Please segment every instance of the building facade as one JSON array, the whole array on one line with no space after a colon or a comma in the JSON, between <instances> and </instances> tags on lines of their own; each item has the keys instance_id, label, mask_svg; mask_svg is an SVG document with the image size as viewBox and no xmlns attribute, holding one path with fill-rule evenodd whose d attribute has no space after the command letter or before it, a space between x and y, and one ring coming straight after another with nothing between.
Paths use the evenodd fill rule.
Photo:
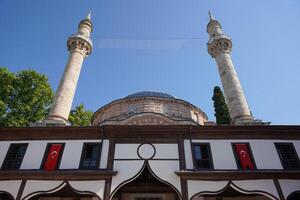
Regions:
<instances>
[{"instance_id":1,"label":"building facade","mask_svg":"<svg viewBox=\"0 0 300 200\"><path fill-rule=\"evenodd\" d=\"M67 44L70 55L49 116L44 120L33 124L27 128L0 128L0 199L15 200L73 200L77 199L88 200L94 199L105 200L300 200L300 126L273 126L256 119L251 115L244 95L230 56L232 44L230 38L222 32L220 23L211 16L207 29L210 36L208 44L208 52L216 59L226 98L233 121L231 125L214 125L208 122L206 114L199 108L188 102L166 93L149 91L138 92L112 102L102 107L94 113L91 127L69 127L67 120L83 61L92 51L92 43L90 39L92 26L90 13L79 25L78 32L70 37Z\"/></svg>"},{"instance_id":2,"label":"building facade","mask_svg":"<svg viewBox=\"0 0 300 200\"><path fill-rule=\"evenodd\" d=\"M162 199L189 199L193 200L212 199L261 199L265 200L299 199L300 183L299 161L300 145L299 126L211 126L189 125L105 125L92 127L44 127L22 128L0 128L0 161L2 168L0 172L0 195L2 199L76 199L80 198L113 199ZM249 161L244 163L237 149L238 145L245 146L245 154L249 154ZM57 161L49 164L51 154L57 157ZM54 153L50 151L56 145L62 147Z\"/></svg>"}]
</instances>

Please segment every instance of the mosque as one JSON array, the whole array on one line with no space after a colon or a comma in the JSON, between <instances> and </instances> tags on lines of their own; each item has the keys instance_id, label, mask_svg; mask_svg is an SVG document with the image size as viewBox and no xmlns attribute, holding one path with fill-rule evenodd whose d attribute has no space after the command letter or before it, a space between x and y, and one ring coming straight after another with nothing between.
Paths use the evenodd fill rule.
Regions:
<instances>
[{"instance_id":1,"label":"mosque","mask_svg":"<svg viewBox=\"0 0 300 200\"><path fill-rule=\"evenodd\" d=\"M166 93L150 91L138 92L116 100L100 108L94 113L91 126L83 127L69 126L68 118L84 58L91 54L93 45L90 37L93 27L90 13L86 18L80 21L77 33L70 36L67 42L69 57L48 117L25 128L0 128L0 200L200 200L300 200L300 126L275 126L254 118L251 114L231 58L232 43L230 38L222 32L221 23L210 14L210 20L206 29L210 38L207 44L208 52L216 61L232 121L232 125L216 125L209 122L206 114L195 105Z\"/></svg>"}]
</instances>

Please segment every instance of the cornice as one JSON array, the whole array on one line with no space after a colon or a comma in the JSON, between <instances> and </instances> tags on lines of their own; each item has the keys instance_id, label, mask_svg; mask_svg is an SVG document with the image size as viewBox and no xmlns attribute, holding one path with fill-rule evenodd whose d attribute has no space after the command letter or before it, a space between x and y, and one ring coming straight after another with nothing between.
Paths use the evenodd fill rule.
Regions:
<instances>
[{"instance_id":1,"label":"cornice","mask_svg":"<svg viewBox=\"0 0 300 200\"><path fill-rule=\"evenodd\" d=\"M116 175L117 173L116 171L108 170L60 170L48 172L49 171L33 170L15 170L13 171L0 171L0 180L54 180L69 180L67 181L76 180L101 180L109 178Z\"/></svg>"},{"instance_id":2,"label":"cornice","mask_svg":"<svg viewBox=\"0 0 300 200\"><path fill-rule=\"evenodd\" d=\"M300 140L300 126L264 125L251 125L247 126L231 125L201 126L179 125L103 125L105 126L71 127L39 127L17 128L0 128L0 141L29 140L76 140L109 139L129 139L132 141L137 141L143 138L146 139L153 139L158 138L162 143L164 140L181 138L190 139L271 139L294 140Z\"/></svg>"},{"instance_id":3,"label":"cornice","mask_svg":"<svg viewBox=\"0 0 300 200\"><path fill-rule=\"evenodd\" d=\"M300 179L300 171L282 171L264 170L261 170L257 171L176 171L175 174L183 178L190 180L206 180L213 181L232 180L241 180L272 179Z\"/></svg>"}]
</instances>

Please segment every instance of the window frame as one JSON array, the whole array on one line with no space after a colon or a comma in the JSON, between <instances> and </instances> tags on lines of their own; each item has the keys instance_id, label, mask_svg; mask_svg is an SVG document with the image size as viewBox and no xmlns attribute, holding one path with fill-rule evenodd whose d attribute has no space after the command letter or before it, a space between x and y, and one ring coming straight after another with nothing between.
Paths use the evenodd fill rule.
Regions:
<instances>
[{"instance_id":1,"label":"window frame","mask_svg":"<svg viewBox=\"0 0 300 200\"><path fill-rule=\"evenodd\" d=\"M101 157L102 149L102 142L84 142L82 146L82 150L79 164L79 169L82 170L92 170L99 169ZM84 151L85 145L98 145L99 147L97 152L98 156L96 160L96 166L94 167L84 167L82 163L83 163L84 155Z\"/></svg>"},{"instance_id":2,"label":"window frame","mask_svg":"<svg viewBox=\"0 0 300 200\"><path fill-rule=\"evenodd\" d=\"M128 105L128 110L127 110L129 115L137 113L137 106L135 104L132 104Z\"/></svg>"},{"instance_id":3,"label":"window frame","mask_svg":"<svg viewBox=\"0 0 300 200\"><path fill-rule=\"evenodd\" d=\"M253 155L251 147L249 142L232 142L231 144L235 160L237 168L237 170L246 171L256 171L257 169L256 163ZM249 155L251 160L254 167L254 169L252 170L247 169L247 170L242 169L242 167L240 165L239 161L239 157L237 153L235 148L235 144L246 144Z\"/></svg>"},{"instance_id":4,"label":"window frame","mask_svg":"<svg viewBox=\"0 0 300 200\"><path fill-rule=\"evenodd\" d=\"M129 199L130 200L134 200L138 198L159 198L160 200L164 200L166 199L165 194L161 193L149 193L151 194L147 193L131 193Z\"/></svg>"},{"instance_id":5,"label":"window frame","mask_svg":"<svg viewBox=\"0 0 300 200\"><path fill-rule=\"evenodd\" d=\"M47 144L44 154L40 168L41 170L45 170L44 167L44 165L47 159L51 145L56 144L60 144L62 145L60 153L57 164L55 170L59 170L59 169L61 162L62 156L64 151L65 143L57 143L53 142L55 143L47 143Z\"/></svg>"},{"instance_id":6,"label":"window frame","mask_svg":"<svg viewBox=\"0 0 300 200\"><path fill-rule=\"evenodd\" d=\"M2 170L12 171L15 170L19 170L23 162L25 155L27 151L27 149L29 145L29 143L10 143L9 147L6 153L6 155L2 164L1 169ZM20 166L19 164L18 168L12 168L14 169L8 168L4 168L6 164L8 161L8 157L10 153L12 150L12 146L21 146L23 145L25 146L25 150L23 155L20 161Z\"/></svg>"},{"instance_id":7,"label":"window frame","mask_svg":"<svg viewBox=\"0 0 300 200\"><path fill-rule=\"evenodd\" d=\"M278 157L279 157L281 164L283 168L283 170L300 170L300 162L298 154L293 143L291 142L274 142L274 145L276 149ZM290 168L286 168L286 165L284 163L282 158L281 157L281 152L280 154L279 149L277 145L283 145L281 144L287 145L291 145L292 149L293 152L296 157L296 159L298 163L299 167L297 168L292 169Z\"/></svg>"},{"instance_id":8,"label":"window frame","mask_svg":"<svg viewBox=\"0 0 300 200\"><path fill-rule=\"evenodd\" d=\"M194 142L191 144L192 152L193 162L194 170L201 171L201 170L203 171L207 170L211 171L209 170L214 170L214 166L213 161L212 153L210 145L210 143L204 142ZM210 167L208 168L201 168L197 166L195 151L195 146L197 146L198 145L207 145L208 149L207 147L208 153L208 159Z\"/></svg>"}]
</instances>

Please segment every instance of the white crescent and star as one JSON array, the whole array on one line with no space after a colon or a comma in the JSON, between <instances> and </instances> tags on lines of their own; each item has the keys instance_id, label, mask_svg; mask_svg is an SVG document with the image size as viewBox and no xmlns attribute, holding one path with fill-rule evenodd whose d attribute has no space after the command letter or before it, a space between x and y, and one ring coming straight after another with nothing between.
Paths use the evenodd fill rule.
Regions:
<instances>
[{"instance_id":1,"label":"white crescent and star","mask_svg":"<svg viewBox=\"0 0 300 200\"><path fill-rule=\"evenodd\" d=\"M241 150L240 153L243 158L245 158L247 153L245 152L247 151Z\"/></svg>"},{"instance_id":2,"label":"white crescent and star","mask_svg":"<svg viewBox=\"0 0 300 200\"><path fill-rule=\"evenodd\" d=\"M52 159L56 157L58 153L57 151L52 151L51 153L51 157Z\"/></svg>"}]
</instances>

